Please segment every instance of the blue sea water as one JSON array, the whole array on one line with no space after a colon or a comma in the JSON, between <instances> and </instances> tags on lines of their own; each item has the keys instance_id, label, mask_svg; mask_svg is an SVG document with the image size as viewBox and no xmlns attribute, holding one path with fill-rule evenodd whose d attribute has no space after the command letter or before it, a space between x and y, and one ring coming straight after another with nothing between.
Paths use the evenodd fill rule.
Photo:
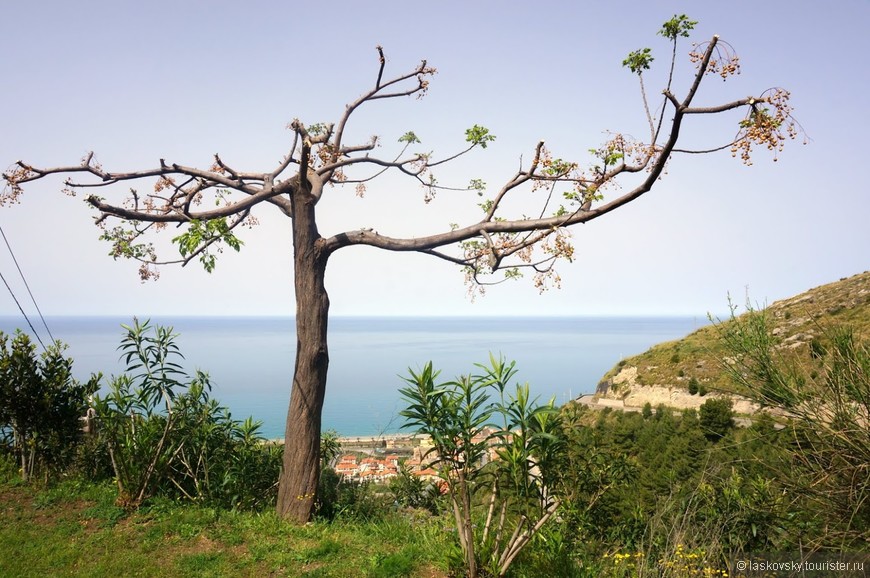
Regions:
<instances>
[{"instance_id":1,"label":"blue sea water","mask_svg":"<svg viewBox=\"0 0 870 578\"><path fill-rule=\"evenodd\" d=\"M348 437L397 432L401 426L399 389L408 368L418 369L430 359L445 380L474 370L473 363L486 363L490 352L517 362L517 381L529 382L532 393L544 400L555 397L557 405L594 390L602 375L623 357L639 353L657 343L680 338L708 323L704 317L432 318L382 318L332 317L329 324L330 368L323 418L323 429L333 429ZM152 322L174 327L187 368L207 371L211 377L213 397L230 409L235 420L251 416L263 422L262 433L269 438L283 437L295 352L295 321L288 317L154 317ZM108 317L47 317L47 323L54 337L70 345L67 354L74 359L74 375L83 380L95 371L109 375L124 372L117 348L123 335L122 323L130 324L131 319ZM22 317L0 317L0 330L11 334L18 326L30 332ZM44 327L33 323L46 342Z\"/></svg>"}]
</instances>

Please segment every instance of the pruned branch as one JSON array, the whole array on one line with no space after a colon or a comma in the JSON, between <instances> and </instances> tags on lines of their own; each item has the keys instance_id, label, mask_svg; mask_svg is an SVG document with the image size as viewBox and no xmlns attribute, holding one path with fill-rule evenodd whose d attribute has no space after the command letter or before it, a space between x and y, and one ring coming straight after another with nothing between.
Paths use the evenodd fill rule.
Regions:
<instances>
[{"instance_id":1,"label":"pruned branch","mask_svg":"<svg viewBox=\"0 0 870 578\"><path fill-rule=\"evenodd\" d=\"M244 211L250 210L254 206L282 192L280 188L275 187L271 190L265 189L226 206L206 211L190 211L170 206L162 208L156 211L128 209L105 202L99 197L92 195L86 198L88 203L105 215L109 215L132 221L157 222L167 223L172 222L187 222L193 220L200 220L205 221L232 216Z\"/></svg>"},{"instance_id":2,"label":"pruned branch","mask_svg":"<svg viewBox=\"0 0 870 578\"><path fill-rule=\"evenodd\" d=\"M392 251L418 251L470 269L476 283L478 274L529 268L548 273L557 259L570 258L573 250L563 230L599 218L652 190L673 153L703 154L728 148L748 163L752 144L761 144L776 152L796 131L786 91L771 88L760 95L712 105L692 106L705 76L713 72L724 77L738 71L737 56L716 36L689 55L698 67L682 100L673 93L673 56L658 119L652 116L641 77L643 107L650 130L650 142L643 143L618 133L593 154L596 163L584 171L577 163L552 158L543 141L536 144L528 168L523 164L482 207L483 218L438 234L402 239L363 229L343 232L316 242L325 255L347 246L364 245ZM294 135L291 147L271 173L241 172L217 154L209 171L159 160L159 167L133 172L106 172L89 152L78 165L41 168L20 161L4 174L7 185L0 203L15 202L27 183L57 174L66 175L65 190L72 192L155 178L155 193L142 196L133 189L125 202L115 203L91 193L85 200L100 212L99 226L110 216L132 223L188 223L231 218L234 228L260 203L269 202L292 219L294 194L303 191L314 204L321 198L325 184L355 184L361 196L362 185L391 170L411 178L425 188L427 203L438 190L476 190L483 195L483 182L472 180L472 187L461 189L439 184L431 171L485 145L495 138L477 124L466 132L468 146L437 161L427 153L406 154L411 145L420 142L411 131L398 140L405 145L390 161L369 154L378 146L378 137L351 146L343 143L353 113L368 102L424 94L435 71L425 60L407 72L385 79L387 61L383 49L378 45L378 68L373 86L348 105L336 123L308 125L297 119L288 125ZM747 111L736 135L728 144L694 150L677 147L686 117L719 114L741 109ZM543 188L548 191L534 217L506 214L506 198ZM663 34L674 41L692 28L693 22L676 18L665 25ZM634 52L625 63L640 76L652 60L647 49ZM198 208L204 194L215 194L219 206L208 210ZM645 175L625 192L617 184L629 174ZM277 180L294 163L299 172L285 181ZM96 180L72 180L73 175L89 175ZM359 175L358 168L373 167L369 174ZM533 258L530 251L541 249L545 255ZM567 204L553 203L562 192ZM669 108L673 112L669 123L663 121ZM198 249L205 252L213 240ZM187 263L193 255L187 254L181 261ZM453 246L459 254L443 250Z\"/></svg>"},{"instance_id":3,"label":"pruned branch","mask_svg":"<svg viewBox=\"0 0 870 578\"><path fill-rule=\"evenodd\" d=\"M353 113L366 102L383 99L390 99L414 95L422 96L428 88L428 78L435 74L435 69L428 66L424 59L413 71L398 76L384 83L383 76L386 64L386 59L383 49L379 44L376 48L379 59L379 69L374 87L362 95L358 99L347 106L345 112L337 123L335 133L331 144L334 152L332 163L336 162L341 152L346 152L343 142L346 127ZM411 79L416 79L417 83L406 89L399 89L394 92L389 92L385 90L401 84ZM321 176L327 181L332 181L336 168L326 169Z\"/></svg>"},{"instance_id":4,"label":"pruned branch","mask_svg":"<svg viewBox=\"0 0 870 578\"><path fill-rule=\"evenodd\" d=\"M692 103L706 74L727 69L731 64L711 63L720 41L716 35L707 44L703 53L697 56L698 68L684 97L680 101L670 90L673 71L663 92L665 103L673 106L673 116L668 127L667 136L662 143L654 142L661 131L661 117L657 128L644 98L645 109L651 132L652 142L627 145L624 137L617 135L609 148L602 149L603 163L593 178L585 177L582 172L575 172L576 165L551 161L542 169L545 150L542 141L536 146L532 162L527 169L521 166L486 205L484 217L479 221L438 234L413 238L395 238L375 233L348 232L339 234L323 241L324 250L333 251L349 245L361 244L393 251L420 251L470 268L476 282L478 273L485 268L489 273L504 267L503 259L537 246L557 231L598 218L636 199L650 190L661 176L670 157L675 152L713 152L734 146L745 140L769 143L767 134L779 126L772 122L755 134L749 129L727 144L698 151L676 148L686 115L718 114L737 109L750 109L763 105L772 106L787 115L790 110L770 96L748 97L710 106L693 107ZM549 183L548 195L537 218L505 218L502 214L503 200L528 184L534 188ZM557 183L569 183L574 186L575 209L548 216L546 211ZM590 201L600 196L602 191L624 174L644 173L645 177L631 189L594 207ZM480 247L460 257L449 256L439 249L469 242L480 238ZM558 255L516 264L523 267L551 266ZM510 238L510 245L498 246L495 235L507 236L525 234L523 239ZM565 255L571 250L565 245Z\"/></svg>"}]
</instances>

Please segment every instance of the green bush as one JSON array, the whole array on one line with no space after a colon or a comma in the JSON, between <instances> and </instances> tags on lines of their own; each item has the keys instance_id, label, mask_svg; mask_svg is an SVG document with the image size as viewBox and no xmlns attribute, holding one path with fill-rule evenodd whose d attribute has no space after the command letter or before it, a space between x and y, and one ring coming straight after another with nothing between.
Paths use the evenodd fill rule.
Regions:
<instances>
[{"instance_id":1,"label":"green bush","mask_svg":"<svg viewBox=\"0 0 870 578\"><path fill-rule=\"evenodd\" d=\"M70 473L82 479L97 482L111 480L114 474L106 438L95 431L93 434L84 436L77 448L76 454L69 470Z\"/></svg>"},{"instance_id":2,"label":"green bush","mask_svg":"<svg viewBox=\"0 0 870 578\"><path fill-rule=\"evenodd\" d=\"M97 389L99 377L94 376L84 385L72 378L72 360L62 356L66 346L59 341L52 344L40 355L36 355L36 347L25 333L17 332L12 340L0 331L0 439L5 450L15 456L22 479L26 481L32 476L41 473L45 479L63 469L71 462L81 437L81 418L87 412L87 397Z\"/></svg>"},{"instance_id":3,"label":"green bush","mask_svg":"<svg viewBox=\"0 0 870 578\"><path fill-rule=\"evenodd\" d=\"M331 468L323 468L319 482L315 513L316 517L326 520L344 519L364 521L371 521L383 518L388 513L391 502L385 492L376 491L377 486L368 481L360 482L346 479Z\"/></svg>"},{"instance_id":4,"label":"green bush","mask_svg":"<svg viewBox=\"0 0 870 578\"><path fill-rule=\"evenodd\" d=\"M211 386L207 374L198 370L191 379L178 363L183 357L175 342L177 335L169 328L142 323L135 319L132 326L124 326L126 333L119 348L127 365L127 372L110 380L110 392L104 397L97 396L96 404L100 435L107 447L118 488L118 503L127 508L137 508L146 498L159 493L198 502L206 502L233 508L260 508L274 500L282 450L278 445L264 443L258 432L261 424L249 418L243 422L234 421L227 410L210 397Z\"/></svg>"},{"instance_id":5,"label":"green bush","mask_svg":"<svg viewBox=\"0 0 870 578\"><path fill-rule=\"evenodd\" d=\"M440 493L439 487L414 475L407 467L403 466L399 470L398 476L390 481L389 488L397 506L408 508L423 509L427 510L433 514L438 514Z\"/></svg>"},{"instance_id":6,"label":"green bush","mask_svg":"<svg viewBox=\"0 0 870 578\"><path fill-rule=\"evenodd\" d=\"M404 425L430 437L433 447L427 454L446 486L460 545L464 572L473 577L484 571L496 576L503 576L523 549L545 524L553 518L562 503L559 484L565 446L559 415L552 400L547 405L538 405L530 398L528 385L516 384L514 394L505 391L516 372L513 364L491 356L489 365L478 364L479 373L462 376L453 381L436 384L438 374L428 362L418 374L411 370L405 380L408 386L399 391L409 405L400 413L406 420Z\"/></svg>"},{"instance_id":7,"label":"green bush","mask_svg":"<svg viewBox=\"0 0 870 578\"><path fill-rule=\"evenodd\" d=\"M817 544L842 548L850 544L866 545L870 539L870 479L870 359L870 342L848 325L820 326L823 339L813 339L809 349L785 355L773 333L768 311L748 308L748 312L740 317L733 314L729 322L717 326L730 355L740 362L727 366L733 380L761 404L786 410L795 440L794 461L784 477L790 493L807 501L825 532L816 538Z\"/></svg>"},{"instance_id":8,"label":"green bush","mask_svg":"<svg viewBox=\"0 0 870 578\"><path fill-rule=\"evenodd\" d=\"M642 410L642 417L645 419L650 419L653 415L653 410L650 402L646 402L643 407Z\"/></svg>"}]
</instances>

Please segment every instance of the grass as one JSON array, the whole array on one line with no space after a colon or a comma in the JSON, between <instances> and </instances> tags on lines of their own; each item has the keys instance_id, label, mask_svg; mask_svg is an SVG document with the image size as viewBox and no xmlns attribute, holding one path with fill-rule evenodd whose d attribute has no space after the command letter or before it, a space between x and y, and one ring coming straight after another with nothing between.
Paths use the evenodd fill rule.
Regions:
<instances>
[{"instance_id":1,"label":"grass","mask_svg":"<svg viewBox=\"0 0 870 578\"><path fill-rule=\"evenodd\" d=\"M238 576L363 577L382 578L418 576L432 578L448 576L439 563L450 538L433 523L413 522L394 514L372 522L317 522L300 527L284 523L272 513L238 513L157 500L129 515L114 505L115 492L113 486L66 482L45 490L7 483L0 486L0 576L30 577L125 576Z\"/></svg>"}]
</instances>

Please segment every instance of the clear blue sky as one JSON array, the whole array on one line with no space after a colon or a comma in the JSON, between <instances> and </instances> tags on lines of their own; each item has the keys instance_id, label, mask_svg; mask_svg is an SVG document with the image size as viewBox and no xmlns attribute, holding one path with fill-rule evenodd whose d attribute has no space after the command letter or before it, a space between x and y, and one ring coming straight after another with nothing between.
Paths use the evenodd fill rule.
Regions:
<instances>
[{"instance_id":1,"label":"clear blue sky","mask_svg":"<svg viewBox=\"0 0 870 578\"><path fill-rule=\"evenodd\" d=\"M367 108L350 128L360 142L378 133L388 145L411 129L434 151L447 153L462 145L464 129L479 122L499 137L493 145L438 177L464 185L473 177L498 187L542 138L558 156L585 161L584 152L604 141L606 130L643 134L644 118L636 78L619 65L629 51L649 45L657 58L646 84L653 95L663 86L668 44L655 34L663 21L683 11L700 23L692 40L703 41L717 33L740 53L743 73L725 83L710 78L696 102L714 103L755 94L775 85L791 90L796 113L812 143L791 142L776 164L762 151L748 168L725 152L705 157L676 157L657 189L629 206L575 230L576 262L561 266L563 288L539 296L528 280L492 288L485 298L469 303L459 270L433 258L356 248L340 251L330 262L327 281L334 315L473 315L704 314L726 310L726 294L770 302L870 268L870 207L865 176L869 80L865 37L870 25L868 0L741 2L429 2L122 2L8 2L3 9L0 55L2 66L0 166L22 159L42 167L73 163L92 149L108 171L153 167L160 160L208 167L214 153L244 170L270 170L286 151L292 135L284 127L295 116L308 123L336 120L344 106L372 84L377 68L375 45L384 45L391 73L403 72L425 57L438 71L427 97ZM0 209L0 221L44 314L291 314L293 310L289 221L265 207L260 228L245 233L242 253L224 254L211 276L196 267L165 269L160 282L140 284L134 262L112 262L82 199L64 197L58 180L30 184L20 205ZM443 194L426 206L419 186L386 178L359 200L351 190L334 192L321 204L322 233L369 226L394 236L420 234L479 218L467 194ZM723 123L699 122L684 126L688 144L718 145L734 134L736 116ZM0 270L12 283L18 274L1 245ZM0 294L0 314L18 314L12 298ZM689 72L688 41L679 48L678 69Z\"/></svg>"}]
</instances>

